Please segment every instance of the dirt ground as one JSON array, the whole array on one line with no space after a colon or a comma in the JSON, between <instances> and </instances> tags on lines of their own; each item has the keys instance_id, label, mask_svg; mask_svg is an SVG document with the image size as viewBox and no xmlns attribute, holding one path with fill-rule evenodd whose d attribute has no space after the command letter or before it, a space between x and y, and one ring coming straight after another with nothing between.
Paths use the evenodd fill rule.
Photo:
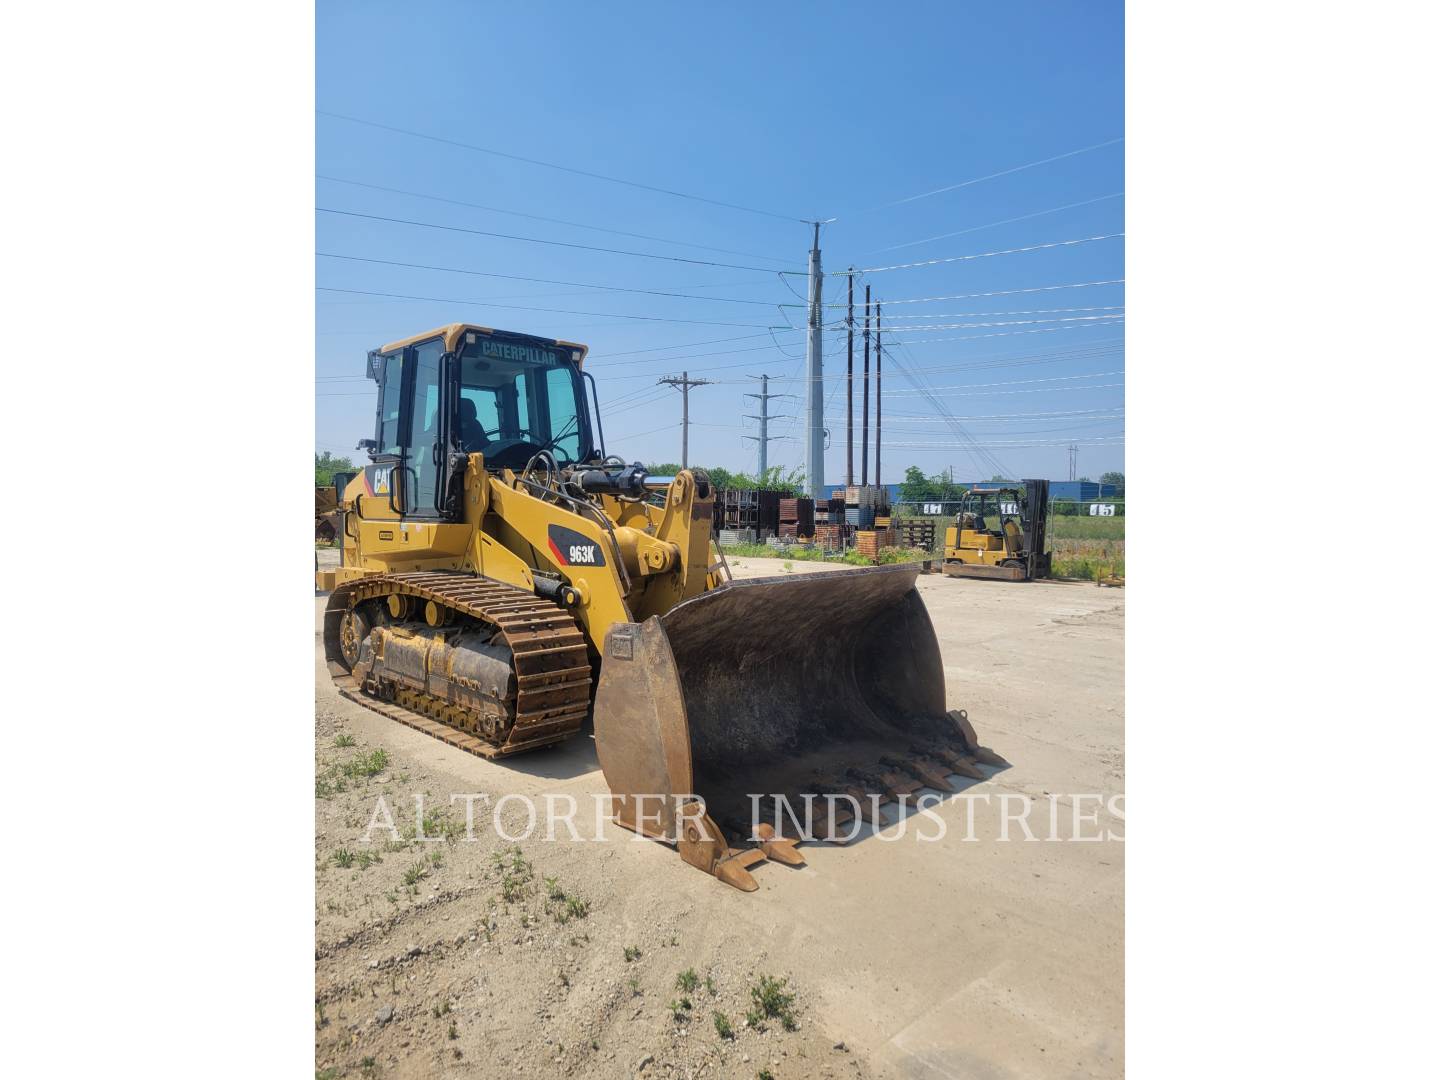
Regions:
<instances>
[{"instance_id":1,"label":"dirt ground","mask_svg":"<svg viewBox=\"0 0 1440 1080\"><path fill-rule=\"evenodd\" d=\"M316 1067L318 1076L852 1077L979 1079L1117 1076L1123 1071L1123 591L1083 583L1018 584L922 576L918 583L940 639L950 708L966 708L982 740L1012 764L981 781L955 781L959 791L935 810L946 833L936 841L937 824L916 816L845 846L806 845L807 866L756 868L760 891L744 895L685 865L670 849L605 825L600 841L535 835L513 847L494 833L493 804L506 794L575 796L583 838L595 836L592 801L606 790L588 733L564 746L498 763L478 760L339 697L323 671L318 627L324 599L316 597ZM783 1016L755 1015L751 992L766 975L795 995ZM827 571L781 560L740 558L736 576ZM382 797L399 830L362 838ZM503 806L500 821L513 836L524 830L517 799ZM452 795L487 794L475 802L473 840L467 838L464 800ZM430 841L415 839L417 795ZM732 1037L721 1037L716 1013L728 1020Z\"/></svg>"}]
</instances>

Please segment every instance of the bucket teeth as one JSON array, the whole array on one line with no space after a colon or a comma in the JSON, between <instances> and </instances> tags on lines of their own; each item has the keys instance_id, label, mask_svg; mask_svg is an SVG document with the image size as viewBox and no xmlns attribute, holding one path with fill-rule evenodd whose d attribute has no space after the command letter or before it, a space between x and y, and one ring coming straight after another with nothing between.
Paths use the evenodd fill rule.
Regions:
<instances>
[{"instance_id":1,"label":"bucket teeth","mask_svg":"<svg viewBox=\"0 0 1440 1080\"><path fill-rule=\"evenodd\" d=\"M727 857L714 865L713 874L720 880L742 891L751 892L758 890L758 883L749 871L751 867L765 861L766 855L754 848L748 851L731 849Z\"/></svg>"},{"instance_id":2,"label":"bucket teeth","mask_svg":"<svg viewBox=\"0 0 1440 1080\"><path fill-rule=\"evenodd\" d=\"M923 781L904 770L892 768L877 770L876 777L898 801L899 795L909 795L918 792L924 785Z\"/></svg>"},{"instance_id":3,"label":"bucket teeth","mask_svg":"<svg viewBox=\"0 0 1440 1080\"><path fill-rule=\"evenodd\" d=\"M975 760L967 755L946 747L938 746L928 749L912 746L910 752L918 754L927 754L944 762L952 772L958 775L974 779L984 779L985 775L976 766Z\"/></svg>"},{"instance_id":4,"label":"bucket teeth","mask_svg":"<svg viewBox=\"0 0 1440 1080\"><path fill-rule=\"evenodd\" d=\"M921 779L928 786L942 792L949 793L955 790L947 778L948 770L944 770L930 759L923 757L914 757L902 760L888 755L880 759L882 763L907 772Z\"/></svg>"},{"instance_id":5,"label":"bucket teeth","mask_svg":"<svg viewBox=\"0 0 1440 1080\"><path fill-rule=\"evenodd\" d=\"M847 777L858 781L869 790L877 790L884 795L886 801L898 801L901 795L913 793L922 786L919 782L900 777L886 770L877 770L873 773L856 768L847 771Z\"/></svg>"},{"instance_id":6,"label":"bucket teeth","mask_svg":"<svg viewBox=\"0 0 1440 1080\"><path fill-rule=\"evenodd\" d=\"M854 799L858 807L858 813L860 818L870 824L875 825L881 824L875 806L870 797L869 793L858 787L847 785L841 789L840 794L845 794ZM882 797L881 802L887 801Z\"/></svg>"},{"instance_id":7,"label":"bucket teeth","mask_svg":"<svg viewBox=\"0 0 1440 1080\"><path fill-rule=\"evenodd\" d=\"M988 748L979 745L976 734L965 710L950 710L948 714L967 750L980 763L1003 768L1009 766L1009 762Z\"/></svg>"},{"instance_id":8,"label":"bucket teeth","mask_svg":"<svg viewBox=\"0 0 1440 1080\"><path fill-rule=\"evenodd\" d=\"M767 823L761 823L756 830L756 834L760 839L759 848L771 860L790 866L805 866L805 859L796 848L797 840L778 837L773 827Z\"/></svg>"},{"instance_id":9,"label":"bucket teeth","mask_svg":"<svg viewBox=\"0 0 1440 1080\"><path fill-rule=\"evenodd\" d=\"M987 747L977 746L972 750L973 757L980 763L997 767L1004 768L1010 766L1008 761Z\"/></svg>"}]
</instances>

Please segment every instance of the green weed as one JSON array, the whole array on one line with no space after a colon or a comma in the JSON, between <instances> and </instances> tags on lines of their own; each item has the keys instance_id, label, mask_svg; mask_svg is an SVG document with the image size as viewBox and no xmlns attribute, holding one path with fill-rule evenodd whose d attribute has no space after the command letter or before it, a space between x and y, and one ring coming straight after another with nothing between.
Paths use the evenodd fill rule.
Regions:
<instances>
[{"instance_id":1,"label":"green weed","mask_svg":"<svg viewBox=\"0 0 1440 1080\"><path fill-rule=\"evenodd\" d=\"M354 779L371 777L383 772L389 763L388 753L383 749L377 749L367 754L358 754L353 757L341 767L341 771L346 777Z\"/></svg>"},{"instance_id":2,"label":"green weed","mask_svg":"<svg viewBox=\"0 0 1440 1080\"><path fill-rule=\"evenodd\" d=\"M796 1023L793 1013L795 995L785 990L787 980L764 975L756 986L751 988L751 998L761 1015L760 1019L773 1018L779 1019L786 1030L794 1030ZM751 1010L751 1018L755 1016L755 1010Z\"/></svg>"}]
</instances>

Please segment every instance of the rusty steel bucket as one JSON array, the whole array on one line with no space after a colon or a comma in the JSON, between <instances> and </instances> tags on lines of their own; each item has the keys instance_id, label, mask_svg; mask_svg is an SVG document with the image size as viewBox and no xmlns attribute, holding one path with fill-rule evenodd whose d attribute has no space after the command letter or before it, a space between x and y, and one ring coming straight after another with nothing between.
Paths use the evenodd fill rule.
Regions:
<instances>
[{"instance_id":1,"label":"rusty steel bucket","mask_svg":"<svg viewBox=\"0 0 1440 1080\"><path fill-rule=\"evenodd\" d=\"M685 859L745 890L757 887L747 869L768 857L792 864L803 861L793 844L811 834L757 825L755 796L785 795L797 806L805 793L893 799L926 786L949 792L946 774L981 776L974 763L1001 761L977 745L963 713L947 713L941 655L933 627L915 585L919 564L898 565L735 581L678 605L662 616L612 627L607 634L594 712L597 753L612 795L615 818L629 829L677 843ZM825 820L827 830L852 818L841 805L840 817ZM758 848L736 850L730 840L758 842Z\"/></svg>"}]
</instances>

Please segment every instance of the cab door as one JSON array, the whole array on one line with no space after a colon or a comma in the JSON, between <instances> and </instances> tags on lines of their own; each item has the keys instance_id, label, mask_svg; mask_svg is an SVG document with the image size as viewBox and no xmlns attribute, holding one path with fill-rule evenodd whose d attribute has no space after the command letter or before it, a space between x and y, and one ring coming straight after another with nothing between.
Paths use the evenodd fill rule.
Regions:
<instances>
[{"instance_id":1,"label":"cab door","mask_svg":"<svg viewBox=\"0 0 1440 1080\"><path fill-rule=\"evenodd\" d=\"M408 408L403 411L403 501L399 505L402 518L437 520L443 516L444 485L441 481L447 456L447 396L445 392L445 354L443 342L438 338L406 349L408 374L405 381Z\"/></svg>"}]
</instances>

